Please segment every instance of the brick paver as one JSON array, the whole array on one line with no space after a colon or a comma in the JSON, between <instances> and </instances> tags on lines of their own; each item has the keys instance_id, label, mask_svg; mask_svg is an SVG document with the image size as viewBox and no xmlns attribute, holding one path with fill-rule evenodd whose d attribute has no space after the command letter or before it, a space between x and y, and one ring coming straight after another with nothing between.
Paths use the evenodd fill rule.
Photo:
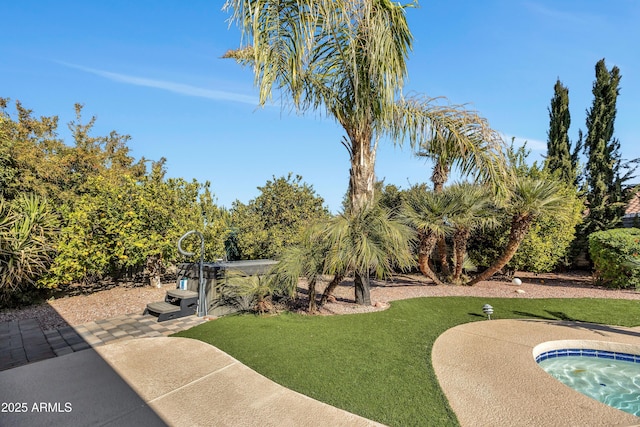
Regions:
<instances>
[{"instance_id":1,"label":"brick paver","mask_svg":"<svg viewBox=\"0 0 640 427\"><path fill-rule=\"evenodd\" d=\"M43 331L35 319L28 319L16 321L0 322L0 371L34 362L67 354L103 345L109 342L122 341L130 339L159 336L167 336L206 322L206 318L190 316L158 323L156 317L150 315L130 314L88 323L77 327L65 326L55 330Z\"/></svg>"}]
</instances>

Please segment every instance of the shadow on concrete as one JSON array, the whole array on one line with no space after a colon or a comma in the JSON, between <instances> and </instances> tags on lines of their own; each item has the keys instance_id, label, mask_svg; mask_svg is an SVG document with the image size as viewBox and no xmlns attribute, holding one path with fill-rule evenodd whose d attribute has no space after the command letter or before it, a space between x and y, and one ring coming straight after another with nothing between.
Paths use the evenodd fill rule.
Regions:
<instances>
[{"instance_id":1,"label":"shadow on concrete","mask_svg":"<svg viewBox=\"0 0 640 427\"><path fill-rule=\"evenodd\" d=\"M0 371L51 358L91 348L89 344L79 335L73 327L69 325L56 313L61 320L57 322L58 328L44 331L36 319L30 319L14 320L0 323Z\"/></svg>"},{"instance_id":2,"label":"shadow on concrete","mask_svg":"<svg viewBox=\"0 0 640 427\"><path fill-rule=\"evenodd\" d=\"M546 323L563 326L569 328L587 330L603 335L606 333L613 333L631 336L640 338L640 331L632 330L627 328L603 324L589 322L572 318L561 313L555 312L547 312L556 317L548 317L525 312L514 311L514 314L521 315L536 319L548 321ZM517 319L523 321L532 320L534 319Z\"/></svg>"},{"instance_id":3,"label":"shadow on concrete","mask_svg":"<svg viewBox=\"0 0 640 427\"><path fill-rule=\"evenodd\" d=\"M51 307L46 306L55 313L45 313L59 319L56 329L44 330L35 318L0 322L0 402L3 406L0 421L1 426L31 427L40 426L163 426L167 425L105 360L92 348L90 344Z\"/></svg>"},{"instance_id":4,"label":"shadow on concrete","mask_svg":"<svg viewBox=\"0 0 640 427\"><path fill-rule=\"evenodd\" d=\"M551 311L545 310L545 312L549 314L549 316L545 316L538 314L527 312L519 311L515 310L517 311L512 311L514 314L525 317L538 319L555 321L559 320L568 321L574 321L578 322L582 320L574 318L568 316L565 312Z\"/></svg>"},{"instance_id":5,"label":"shadow on concrete","mask_svg":"<svg viewBox=\"0 0 640 427\"><path fill-rule=\"evenodd\" d=\"M0 402L5 405L0 425L24 427L48 426L163 426L167 425L119 375L94 350L90 349L26 365L0 372Z\"/></svg>"}]
</instances>

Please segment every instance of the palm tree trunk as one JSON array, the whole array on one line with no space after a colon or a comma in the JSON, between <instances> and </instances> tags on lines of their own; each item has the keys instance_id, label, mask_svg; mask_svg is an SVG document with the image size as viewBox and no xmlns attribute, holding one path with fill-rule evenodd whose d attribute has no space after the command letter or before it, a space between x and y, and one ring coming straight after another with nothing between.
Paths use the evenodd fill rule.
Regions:
<instances>
[{"instance_id":1,"label":"palm tree trunk","mask_svg":"<svg viewBox=\"0 0 640 427\"><path fill-rule=\"evenodd\" d=\"M455 231L453 239L455 260L455 267L453 279L453 283L458 283L460 280L462 274L464 259L466 251L467 242L470 236L469 230L465 228L460 228Z\"/></svg>"},{"instance_id":2,"label":"palm tree trunk","mask_svg":"<svg viewBox=\"0 0 640 427\"><path fill-rule=\"evenodd\" d=\"M439 155L436 159L436 162L433 169L431 179L434 185L434 193L439 194L443 192L444 186L448 178L449 170L449 166L445 163Z\"/></svg>"},{"instance_id":3,"label":"palm tree trunk","mask_svg":"<svg viewBox=\"0 0 640 427\"><path fill-rule=\"evenodd\" d=\"M370 281L369 274L365 273L355 272L354 275L355 297L355 303L361 305L371 305L370 290Z\"/></svg>"},{"instance_id":4,"label":"palm tree trunk","mask_svg":"<svg viewBox=\"0 0 640 427\"><path fill-rule=\"evenodd\" d=\"M446 277L450 275L450 271L448 259L448 251L445 237L439 237L437 244L437 250L438 260L442 276Z\"/></svg>"},{"instance_id":5,"label":"palm tree trunk","mask_svg":"<svg viewBox=\"0 0 640 427\"><path fill-rule=\"evenodd\" d=\"M437 236L432 233L421 233L418 260L419 268L423 275L432 280L437 285L445 285L437 276L429 266L430 256L437 242Z\"/></svg>"},{"instance_id":6,"label":"palm tree trunk","mask_svg":"<svg viewBox=\"0 0 640 427\"><path fill-rule=\"evenodd\" d=\"M467 283L465 285L473 285L481 281L487 280L489 278L507 264L515 254L520 244L528 232L533 220L532 216L526 215L517 215L512 220L511 229L507 245L502 255L495 261L493 265L489 267L483 272Z\"/></svg>"},{"instance_id":7,"label":"palm tree trunk","mask_svg":"<svg viewBox=\"0 0 640 427\"><path fill-rule=\"evenodd\" d=\"M331 282L329 283L325 289L321 298L319 306L323 306L327 302L329 297L333 294L333 292L337 286L341 283L345 276L341 275L335 275Z\"/></svg>"},{"instance_id":8,"label":"palm tree trunk","mask_svg":"<svg viewBox=\"0 0 640 427\"><path fill-rule=\"evenodd\" d=\"M349 192L349 200L350 204L349 208L356 212L365 208L374 202L375 167L376 149L376 145L371 145L372 137L371 127L367 126L357 129L346 129L349 135L351 143L351 162ZM355 298L356 304L367 305L371 305L370 293L369 270L364 271L354 271Z\"/></svg>"},{"instance_id":9,"label":"palm tree trunk","mask_svg":"<svg viewBox=\"0 0 640 427\"><path fill-rule=\"evenodd\" d=\"M351 141L351 160L349 191L349 198L350 208L357 212L374 201L375 170L376 148L371 146L371 133L370 132L356 132L356 135L350 135Z\"/></svg>"},{"instance_id":10,"label":"palm tree trunk","mask_svg":"<svg viewBox=\"0 0 640 427\"><path fill-rule=\"evenodd\" d=\"M308 312L310 313L314 313L317 311L316 302L316 279L314 278L309 282L308 291L308 296L309 300L308 305Z\"/></svg>"},{"instance_id":11,"label":"palm tree trunk","mask_svg":"<svg viewBox=\"0 0 640 427\"><path fill-rule=\"evenodd\" d=\"M444 185L448 178L449 168L447 164L443 161L441 156L436 157L436 163L434 166L431 179L434 185L434 192L437 194L441 194L444 190ZM437 245L438 257L441 272L444 277L451 275L448 261L448 254L446 240L444 236L443 236L438 239Z\"/></svg>"}]
</instances>

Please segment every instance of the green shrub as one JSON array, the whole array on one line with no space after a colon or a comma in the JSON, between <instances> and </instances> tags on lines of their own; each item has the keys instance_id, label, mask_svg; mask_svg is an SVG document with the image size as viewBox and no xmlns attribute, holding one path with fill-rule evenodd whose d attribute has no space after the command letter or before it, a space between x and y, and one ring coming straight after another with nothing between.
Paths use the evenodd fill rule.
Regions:
<instances>
[{"instance_id":1,"label":"green shrub","mask_svg":"<svg viewBox=\"0 0 640 427\"><path fill-rule=\"evenodd\" d=\"M589 235L589 250L591 258L594 264L596 280L605 285L616 288L627 288L634 287L640 290L640 229L634 228L625 228L596 232Z\"/></svg>"},{"instance_id":2,"label":"green shrub","mask_svg":"<svg viewBox=\"0 0 640 427\"><path fill-rule=\"evenodd\" d=\"M61 284L77 282L88 282L108 276L117 278L130 270L138 270L145 267L151 279L157 279L164 266L179 260L176 243L182 234L191 229L204 229L207 245L204 250L215 250L215 253L206 254L208 259L220 258L223 252L221 236L223 223L217 217L222 215L210 196L203 198L202 185L195 182L189 183L181 179L146 178L138 180L126 175L117 180L110 180L100 177L90 180L91 191L79 197L65 219L58 248L58 254L51 269L50 281ZM194 251L191 240L186 247Z\"/></svg>"}]
</instances>

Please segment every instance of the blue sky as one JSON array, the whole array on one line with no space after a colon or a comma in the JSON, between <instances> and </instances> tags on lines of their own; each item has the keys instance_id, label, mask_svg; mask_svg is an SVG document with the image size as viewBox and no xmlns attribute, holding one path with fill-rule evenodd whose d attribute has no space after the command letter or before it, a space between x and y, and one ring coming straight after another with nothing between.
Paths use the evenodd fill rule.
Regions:
<instances>
[{"instance_id":1,"label":"blue sky","mask_svg":"<svg viewBox=\"0 0 640 427\"><path fill-rule=\"evenodd\" d=\"M219 204L229 207L236 198L245 203L259 194L258 188L274 175L299 174L323 197L331 211L338 211L348 183L349 156L340 143L343 133L338 125L313 113L301 117L272 107L259 109L251 71L220 58L227 49L239 47L240 33L236 27L229 28L221 1L113 0L108 2L23 0L3 4L3 36L0 42L0 96L20 101L38 115L59 115L61 124L60 136L69 142L65 124L74 119L73 104L82 102L86 118L97 116L95 135L103 135L113 130L132 137L129 145L135 158L167 158L168 175L211 182ZM619 66L622 76L615 135L620 139L623 158L640 157L640 25L640 3L636 0L546 0L424 1L406 13L415 39L409 63L409 81L404 91L446 97L454 104L468 104L488 119L493 128L520 144L527 140L534 160L545 153L549 117L548 109L557 77L569 88L572 122L570 137L577 140L578 129L585 129L585 110L591 106L595 63L605 57L608 67ZM408 147L398 148L390 141L381 141L376 169L378 178L405 188L411 183L428 181L430 166L413 155Z\"/></svg>"}]
</instances>

